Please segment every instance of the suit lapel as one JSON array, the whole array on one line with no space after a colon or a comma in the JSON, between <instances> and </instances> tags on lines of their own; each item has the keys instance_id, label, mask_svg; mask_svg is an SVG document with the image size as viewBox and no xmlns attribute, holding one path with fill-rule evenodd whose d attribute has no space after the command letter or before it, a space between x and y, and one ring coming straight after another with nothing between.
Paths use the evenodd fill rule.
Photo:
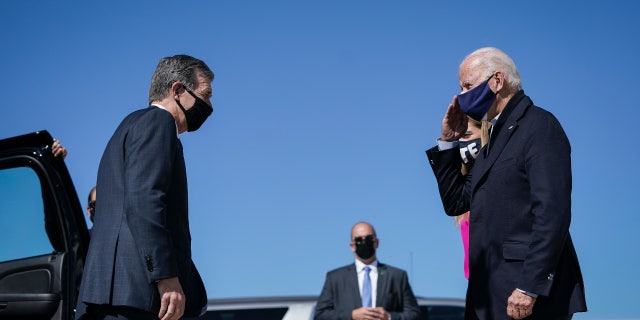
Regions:
<instances>
[{"instance_id":1,"label":"suit lapel","mask_svg":"<svg viewBox=\"0 0 640 320\"><path fill-rule=\"evenodd\" d=\"M362 307L362 300L360 295L360 291L358 281L358 277L357 270L354 263L347 268L347 273L349 276L345 278L346 284L345 282L346 288L351 288L349 294L353 299L353 309L357 308Z\"/></svg>"},{"instance_id":2,"label":"suit lapel","mask_svg":"<svg viewBox=\"0 0 640 320\"><path fill-rule=\"evenodd\" d=\"M384 293L388 290L387 289L389 278L388 270L386 265L379 263L377 269L378 273L376 299L376 307L383 306Z\"/></svg>"},{"instance_id":3,"label":"suit lapel","mask_svg":"<svg viewBox=\"0 0 640 320\"><path fill-rule=\"evenodd\" d=\"M489 144L483 148L479 157L482 161L476 161L477 166L477 170L473 170L472 174L471 189L474 193L481 180L483 181L488 172L502 152L512 135L518 127L518 121L532 104L532 101L526 96L524 96L519 99L509 112L500 116L501 117L505 116L506 118L504 122L498 121L500 123L497 133L494 129Z\"/></svg>"}]
</instances>

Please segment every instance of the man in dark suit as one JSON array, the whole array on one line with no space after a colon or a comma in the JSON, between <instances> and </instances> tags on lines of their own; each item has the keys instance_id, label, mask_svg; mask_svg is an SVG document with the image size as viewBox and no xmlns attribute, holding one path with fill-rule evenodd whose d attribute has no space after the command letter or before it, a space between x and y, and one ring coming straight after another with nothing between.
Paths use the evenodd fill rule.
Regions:
<instances>
[{"instance_id":1,"label":"man in dark suit","mask_svg":"<svg viewBox=\"0 0 640 320\"><path fill-rule=\"evenodd\" d=\"M577 257L569 231L571 216L571 171L570 144L560 124L552 114L534 105L532 101L521 89L521 78L511 58L497 48L482 48L468 55L460 65L459 78L462 93L454 97L448 108L442 123L442 133L437 146L426 152L437 180L445 212L449 215L458 215L470 210L469 266L470 272L466 301L468 319L570 319L574 313L586 311L584 285ZM456 143L466 130L468 121L466 114L478 120L487 119L493 123L489 142L481 151L468 175L461 175L461 159Z\"/></svg>"},{"instance_id":2,"label":"man in dark suit","mask_svg":"<svg viewBox=\"0 0 640 320\"><path fill-rule=\"evenodd\" d=\"M197 130L213 111L210 100L212 94L211 83L215 75L203 61L185 55L179 55L161 59L152 78L149 94L150 107L130 113L116 130L106 147L99 166L97 181L96 215L81 285L76 319L178 319L183 316L196 316L201 314L207 301L204 285L191 259L191 240L189 228L186 172L182 146L178 135L184 132Z\"/></svg>"},{"instance_id":3,"label":"man in dark suit","mask_svg":"<svg viewBox=\"0 0 640 320\"><path fill-rule=\"evenodd\" d=\"M350 247L356 258L355 263L334 270L327 273L326 280L317 304L314 318L319 320L378 319L382 320L415 319L420 319L420 311L410 285L405 271L378 262L375 252L380 244L373 226L365 222L359 222L352 227Z\"/></svg>"}]
</instances>

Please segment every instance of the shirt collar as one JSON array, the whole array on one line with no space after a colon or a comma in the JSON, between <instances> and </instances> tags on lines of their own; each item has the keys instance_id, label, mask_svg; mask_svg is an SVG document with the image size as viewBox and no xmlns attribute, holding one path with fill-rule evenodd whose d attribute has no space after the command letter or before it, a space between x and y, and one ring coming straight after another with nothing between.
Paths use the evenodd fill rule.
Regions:
<instances>
[{"instance_id":1,"label":"shirt collar","mask_svg":"<svg viewBox=\"0 0 640 320\"><path fill-rule=\"evenodd\" d=\"M490 121L493 127L495 125L499 118L501 114L498 114L497 116L490 120Z\"/></svg>"},{"instance_id":2,"label":"shirt collar","mask_svg":"<svg viewBox=\"0 0 640 320\"><path fill-rule=\"evenodd\" d=\"M362 271L365 266L369 266L371 269L372 270L376 270L377 272L378 262L377 260L374 260L371 264L367 265L366 265L362 262L360 260L356 259L355 262L356 268L358 272Z\"/></svg>"}]
</instances>

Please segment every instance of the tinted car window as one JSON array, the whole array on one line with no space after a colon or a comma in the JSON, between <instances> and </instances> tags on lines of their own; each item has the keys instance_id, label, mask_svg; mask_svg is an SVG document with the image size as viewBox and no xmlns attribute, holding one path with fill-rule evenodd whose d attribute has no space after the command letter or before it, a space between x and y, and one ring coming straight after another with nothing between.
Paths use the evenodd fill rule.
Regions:
<instances>
[{"instance_id":1,"label":"tinted car window","mask_svg":"<svg viewBox=\"0 0 640 320\"><path fill-rule=\"evenodd\" d=\"M214 310L208 311L202 316L195 319L218 320L281 320L289 309L287 308L258 308L256 309Z\"/></svg>"},{"instance_id":2,"label":"tinted car window","mask_svg":"<svg viewBox=\"0 0 640 320\"><path fill-rule=\"evenodd\" d=\"M464 307L454 306L422 306L420 307L423 320L463 320L465 311Z\"/></svg>"},{"instance_id":3,"label":"tinted car window","mask_svg":"<svg viewBox=\"0 0 640 320\"><path fill-rule=\"evenodd\" d=\"M39 179L35 172L30 167L16 167L0 170L0 222L0 233L5 244L0 247L0 261L6 261L52 253L54 250L47 234L45 226L43 198Z\"/></svg>"}]
</instances>

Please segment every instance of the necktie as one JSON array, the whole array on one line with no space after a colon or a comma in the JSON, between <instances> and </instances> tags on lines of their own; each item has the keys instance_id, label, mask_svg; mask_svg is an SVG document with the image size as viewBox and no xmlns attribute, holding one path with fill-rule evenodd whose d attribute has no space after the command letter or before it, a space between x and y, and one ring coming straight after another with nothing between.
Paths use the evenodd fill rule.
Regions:
<instances>
[{"instance_id":1,"label":"necktie","mask_svg":"<svg viewBox=\"0 0 640 320\"><path fill-rule=\"evenodd\" d=\"M362 306L365 307L371 307L372 305L372 296L371 281L369 273L370 269L367 265L363 268L365 273L363 278L362 293L361 297L362 299Z\"/></svg>"},{"instance_id":2,"label":"necktie","mask_svg":"<svg viewBox=\"0 0 640 320\"><path fill-rule=\"evenodd\" d=\"M495 120L497 119L494 119L489 122L486 125L488 133L488 137L485 148L485 158L488 154L491 143L492 136L493 130L497 121ZM484 123L483 126L484 127L485 127ZM484 130L483 133L484 135Z\"/></svg>"}]
</instances>

